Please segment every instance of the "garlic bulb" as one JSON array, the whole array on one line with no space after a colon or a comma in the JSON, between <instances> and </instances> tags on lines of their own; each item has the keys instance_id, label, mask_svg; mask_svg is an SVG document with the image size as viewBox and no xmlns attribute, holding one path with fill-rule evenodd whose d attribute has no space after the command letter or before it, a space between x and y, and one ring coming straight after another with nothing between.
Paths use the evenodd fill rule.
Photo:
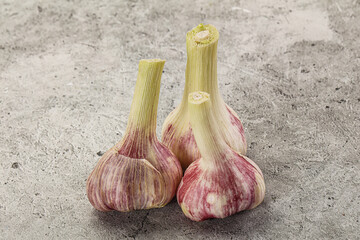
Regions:
<instances>
[{"instance_id":1,"label":"garlic bulb","mask_svg":"<svg viewBox=\"0 0 360 240\"><path fill-rule=\"evenodd\" d=\"M227 144L236 151L246 155L246 142L243 127L237 115L223 100L219 93L217 79L217 46L219 34L216 28L211 25L203 25L201 24L188 32L186 38L187 51L186 80L183 98L181 104L171 112L164 122L162 130L162 142L169 147L178 158L183 168L186 169L188 165L200 157L199 151L196 145L190 124L188 108L188 93L196 91L204 91L209 93L212 97L213 114L220 128L220 133Z\"/></svg>"},{"instance_id":2,"label":"garlic bulb","mask_svg":"<svg viewBox=\"0 0 360 240\"><path fill-rule=\"evenodd\" d=\"M178 188L177 197L178 202L186 216L195 221L201 221L210 218L223 218L243 210L255 208L263 201L265 192L265 185L262 173L258 166L251 160L235 151L226 143L221 132L221 125L219 125L213 110L209 94L202 92L189 93L189 106L190 120L195 139L200 153L202 157L194 162L188 167Z\"/></svg>"},{"instance_id":3,"label":"garlic bulb","mask_svg":"<svg viewBox=\"0 0 360 240\"><path fill-rule=\"evenodd\" d=\"M180 164L175 156L166 146L159 142L156 136L156 121L160 87L161 76L165 61L157 59L141 60L139 64L139 71L129 118L126 131L122 140L104 154L87 180L87 195L91 204L97 209L101 211L108 211L112 210L125 211L163 207L174 197L177 188L182 176L182 170Z\"/></svg>"}]
</instances>

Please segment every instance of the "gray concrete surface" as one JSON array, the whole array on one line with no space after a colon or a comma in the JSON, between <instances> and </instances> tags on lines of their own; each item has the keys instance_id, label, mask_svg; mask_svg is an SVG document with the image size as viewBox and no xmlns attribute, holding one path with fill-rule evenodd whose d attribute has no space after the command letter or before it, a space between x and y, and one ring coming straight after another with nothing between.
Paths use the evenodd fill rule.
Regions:
<instances>
[{"instance_id":1,"label":"gray concrete surface","mask_svg":"<svg viewBox=\"0 0 360 240\"><path fill-rule=\"evenodd\" d=\"M0 6L0 239L359 239L360 201L359 147L360 116L360 0L335 1L296 0L252 1L155 1L22 1L2 0ZM85 181L102 153L119 140L124 132L136 78L138 61L143 58L163 58L167 60L163 74L158 116L158 134L166 116L180 101L184 84L184 73L186 60L185 33L201 22L214 24L220 30L218 73L220 89L226 102L238 112L244 125L248 141L248 156L258 163L265 176L267 190L265 200L258 208L226 218L196 223L187 219L175 201L160 209L123 213L102 213L93 209L86 197Z\"/></svg>"}]
</instances>

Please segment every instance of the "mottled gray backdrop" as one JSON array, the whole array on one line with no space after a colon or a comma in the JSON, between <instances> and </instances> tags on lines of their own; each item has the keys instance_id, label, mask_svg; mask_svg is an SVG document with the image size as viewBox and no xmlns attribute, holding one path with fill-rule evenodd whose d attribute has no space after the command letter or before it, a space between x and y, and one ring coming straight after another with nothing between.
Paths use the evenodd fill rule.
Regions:
<instances>
[{"instance_id":1,"label":"mottled gray backdrop","mask_svg":"<svg viewBox=\"0 0 360 240\"><path fill-rule=\"evenodd\" d=\"M360 113L360 0L252 1L178 1L41 1L1 0L0 8L0 239L263 239L359 239L360 201L359 145ZM248 156L256 162L264 173L267 188L265 200L258 208L223 219L194 223L185 217L175 200L162 209L149 210L126 213L102 213L94 210L87 199L85 188L86 179L102 153L122 138L125 129L137 74L138 61L143 58L163 58L167 60L163 74L158 114L158 135L165 117L181 101L186 60L185 33L199 23L210 23L216 26L220 33L218 49L218 76L220 90L225 100L239 115L244 125L248 142Z\"/></svg>"}]
</instances>

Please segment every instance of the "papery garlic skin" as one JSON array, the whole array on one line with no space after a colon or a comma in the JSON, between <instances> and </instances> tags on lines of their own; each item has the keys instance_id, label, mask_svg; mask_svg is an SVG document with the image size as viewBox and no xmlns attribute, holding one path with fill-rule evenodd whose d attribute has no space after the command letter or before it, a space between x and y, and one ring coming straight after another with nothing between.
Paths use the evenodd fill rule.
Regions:
<instances>
[{"instance_id":1,"label":"papery garlic skin","mask_svg":"<svg viewBox=\"0 0 360 240\"><path fill-rule=\"evenodd\" d=\"M87 180L87 195L91 204L97 209L101 211L108 211L115 210L124 212L141 209L145 209L163 207L174 197L178 185L182 176L182 171L181 166L175 155L163 144L159 142L156 136L156 119L161 77L163 68L165 61L157 59L151 59L149 60L141 60L139 64L139 72L135 88L134 96L130 112L127 128L122 140L104 154Z\"/></svg>"},{"instance_id":2,"label":"papery garlic skin","mask_svg":"<svg viewBox=\"0 0 360 240\"><path fill-rule=\"evenodd\" d=\"M181 104L171 112L164 122L162 130L162 142L171 149L173 153L177 156L184 170L194 161L200 157L199 151L196 145L190 124L190 120L188 110L188 93L196 91L201 91L208 92L212 97L213 114L221 128L221 134L228 145L238 152L245 155L247 149L245 136L243 126L234 110L229 107L223 100L218 90L217 73L217 46L219 34L216 28L211 25L203 25L201 24L188 32L186 38L188 59L187 59L184 94Z\"/></svg>"},{"instance_id":3,"label":"papery garlic skin","mask_svg":"<svg viewBox=\"0 0 360 240\"><path fill-rule=\"evenodd\" d=\"M209 218L223 218L243 210L255 208L263 201L265 193L265 185L263 175L258 166L250 159L236 152L226 143L222 137L219 125L212 111L212 107L209 94L202 92L196 92L189 95L189 104L190 120L197 145L202 157L191 164L186 171L177 191L177 200L183 211L186 216L195 221L202 221Z\"/></svg>"}]
</instances>

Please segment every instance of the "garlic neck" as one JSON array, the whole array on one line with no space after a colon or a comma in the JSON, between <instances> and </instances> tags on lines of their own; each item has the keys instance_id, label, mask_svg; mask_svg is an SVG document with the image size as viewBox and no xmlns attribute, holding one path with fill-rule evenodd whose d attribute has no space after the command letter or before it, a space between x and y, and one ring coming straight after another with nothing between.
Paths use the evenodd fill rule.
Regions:
<instances>
[{"instance_id":1,"label":"garlic neck","mask_svg":"<svg viewBox=\"0 0 360 240\"><path fill-rule=\"evenodd\" d=\"M187 109L188 105L188 94L195 91L203 91L209 93L211 96L211 102L216 107L221 101L221 99L218 88L217 75L217 46L219 34L216 28L211 25L204 26L201 24L187 33L186 41L187 51L187 59L184 94L181 105L181 109Z\"/></svg>"},{"instance_id":2,"label":"garlic neck","mask_svg":"<svg viewBox=\"0 0 360 240\"><path fill-rule=\"evenodd\" d=\"M147 144L151 141L156 140L156 128L157 110L159 97L161 77L165 61L158 59L152 59L148 60L141 60L139 64L139 68L137 80L136 82L134 95L129 116L127 128L123 139L123 143L128 142L127 145L131 145L135 148L142 148L142 146Z\"/></svg>"},{"instance_id":3,"label":"garlic neck","mask_svg":"<svg viewBox=\"0 0 360 240\"><path fill-rule=\"evenodd\" d=\"M190 122L196 142L197 146L204 161L209 162L215 162L223 160L229 147L224 140L220 132L219 126L219 122L215 118L213 112L213 108L211 100L210 102L211 95L204 92L198 91L189 94L188 99L189 114L190 116Z\"/></svg>"}]
</instances>

